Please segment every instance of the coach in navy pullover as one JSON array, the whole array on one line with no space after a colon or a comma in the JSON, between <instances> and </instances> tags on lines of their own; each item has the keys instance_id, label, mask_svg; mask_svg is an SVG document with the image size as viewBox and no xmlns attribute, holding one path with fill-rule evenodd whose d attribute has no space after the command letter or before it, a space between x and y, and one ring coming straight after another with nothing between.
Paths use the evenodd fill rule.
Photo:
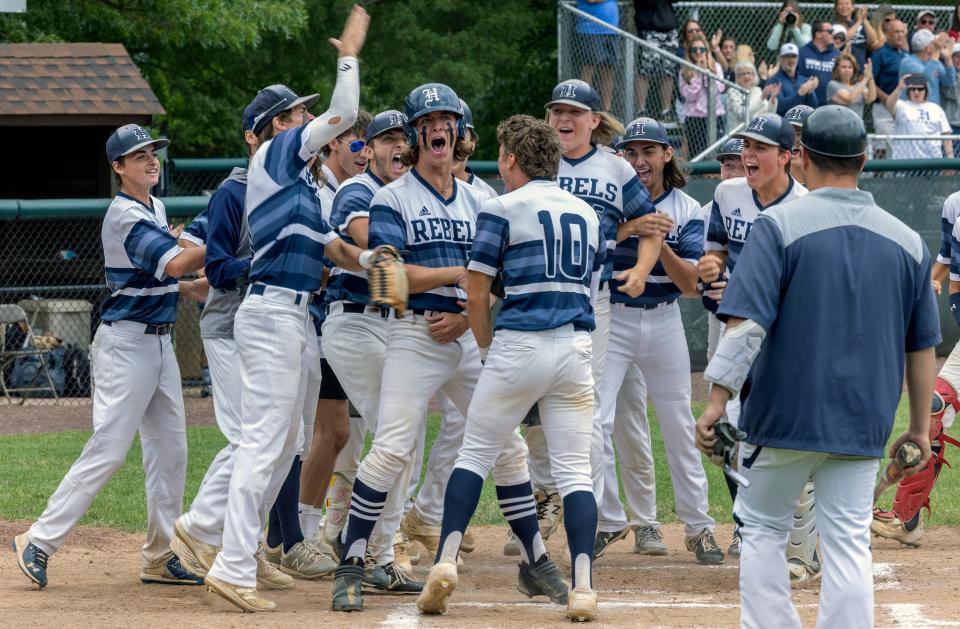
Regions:
<instances>
[{"instance_id":1,"label":"coach in navy pullover","mask_svg":"<svg viewBox=\"0 0 960 629\"><path fill-rule=\"evenodd\" d=\"M832 25L825 21L816 21L813 28L813 39L800 49L798 69L798 73L808 77L815 77L820 81L816 91L818 105L826 104L828 100L826 96L827 86L832 77L832 73L835 60L840 53L833 44L832 33Z\"/></svg>"}]
</instances>

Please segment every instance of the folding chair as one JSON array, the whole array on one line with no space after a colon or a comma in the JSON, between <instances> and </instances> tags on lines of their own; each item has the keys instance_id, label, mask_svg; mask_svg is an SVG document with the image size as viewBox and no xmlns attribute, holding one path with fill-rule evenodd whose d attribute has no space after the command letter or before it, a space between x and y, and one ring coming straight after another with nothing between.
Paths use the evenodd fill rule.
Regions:
<instances>
[{"instance_id":1,"label":"folding chair","mask_svg":"<svg viewBox=\"0 0 960 629\"><path fill-rule=\"evenodd\" d=\"M19 325L25 332L25 341L18 348L7 350L0 345L0 386L9 403L11 399L11 393L44 392L50 393L54 399L58 400L57 391L48 369L48 355L50 351L37 348L35 341L36 338L25 311L17 304L0 304L0 326ZM7 367L20 358L28 358L35 357L39 364L36 374L29 386L12 387L8 385L6 375Z\"/></svg>"}]
</instances>

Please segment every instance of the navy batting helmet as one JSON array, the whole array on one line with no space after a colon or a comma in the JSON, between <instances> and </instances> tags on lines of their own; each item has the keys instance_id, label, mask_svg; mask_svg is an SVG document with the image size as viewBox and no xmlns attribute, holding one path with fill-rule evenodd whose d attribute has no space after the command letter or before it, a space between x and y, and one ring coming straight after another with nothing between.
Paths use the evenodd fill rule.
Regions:
<instances>
[{"instance_id":1,"label":"navy batting helmet","mask_svg":"<svg viewBox=\"0 0 960 629\"><path fill-rule=\"evenodd\" d=\"M857 157L866 154L866 133L862 118L849 108L837 105L828 105L816 109L808 118L801 133L800 144L808 150L828 157L847 158Z\"/></svg>"},{"instance_id":2,"label":"navy batting helmet","mask_svg":"<svg viewBox=\"0 0 960 629\"><path fill-rule=\"evenodd\" d=\"M373 138L387 131L394 129L405 129L407 122L407 118L402 112L395 110L386 110L375 115L370 124L366 127L365 140L369 144Z\"/></svg>"},{"instance_id":3,"label":"navy batting helmet","mask_svg":"<svg viewBox=\"0 0 960 629\"><path fill-rule=\"evenodd\" d=\"M452 112L457 119L457 138L463 138L465 134L464 111L459 98L453 89L442 83L428 83L419 86L411 91L406 98L404 104L404 112L408 120L406 128L410 145L417 145L417 132L414 126L415 121L422 116L437 111Z\"/></svg>"},{"instance_id":4,"label":"navy batting helmet","mask_svg":"<svg viewBox=\"0 0 960 629\"><path fill-rule=\"evenodd\" d=\"M548 109L555 104L564 104L587 110L599 112L602 108L600 95L587 83L578 79L569 79L558 84L554 89L550 101L544 106Z\"/></svg>"},{"instance_id":5,"label":"navy batting helmet","mask_svg":"<svg viewBox=\"0 0 960 629\"><path fill-rule=\"evenodd\" d=\"M723 144L716 158L717 160L722 162L725 157L730 156L739 156L742 154L743 144L743 139L735 138L727 141Z\"/></svg>"},{"instance_id":6,"label":"navy batting helmet","mask_svg":"<svg viewBox=\"0 0 960 629\"><path fill-rule=\"evenodd\" d=\"M459 100L461 107L463 111L463 116L464 124L465 128L473 130L475 129L473 121L473 117L472 112L467 103L461 98Z\"/></svg>"},{"instance_id":7,"label":"navy batting helmet","mask_svg":"<svg viewBox=\"0 0 960 629\"><path fill-rule=\"evenodd\" d=\"M629 143L641 141L659 143L665 146L670 146L668 135L666 130L662 124L654 119L646 117L642 117L636 119L629 123L621 140L617 143L616 147L619 151L626 147Z\"/></svg>"},{"instance_id":8,"label":"navy batting helmet","mask_svg":"<svg viewBox=\"0 0 960 629\"><path fill-rule=\"evenodd\" d=\"M784 121L780 116L774 113L763 113L755 116L750 122L745 130L734 135L738 138L751 139L766 144L773 145L788 151L792 150L795 138L795 133L792 126Z\"/></svg>"},{"instance_id":9,"label":"navy batting helmet","mask_svg":"<svg viewBox=\"0 0 960 629\"><path fill-rule=\"evenodd\" d=\"M793 107L786 111L783 118L793 126L802 128L810 114L814 112L814 108L804 104L800 104Z\"/></svg>"}]
</instances>

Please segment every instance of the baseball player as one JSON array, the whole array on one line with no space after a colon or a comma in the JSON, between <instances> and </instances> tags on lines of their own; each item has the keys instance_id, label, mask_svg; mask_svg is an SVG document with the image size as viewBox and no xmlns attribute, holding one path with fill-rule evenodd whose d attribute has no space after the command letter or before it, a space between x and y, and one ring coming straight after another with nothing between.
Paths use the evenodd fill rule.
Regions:
<instances>
[{"instance_id":1,"label":"baseball player","mask_svg":"<svg viewBox=\"0 0 960 629\"><path fill-rule=\"evenodd\" d=\"M500 145L498 165L508 193L485 203L477 221L476 234L468 268L468 317L486 363L470 406L464 440L445 492L441 546L417 606L424 613L444 613L447 599L458 583L456 560L462 536L474 512L487 474L492 471L500 507L521 546L518 589L529 596L545 594L555 603L567 604L567 617L581 621L596 617L597 603L591 580L592 549L596 525L596 509L590 466L590 436L593 430L593 392L590 331L594 326L590 300L592 271L601 242L600 223L594 208L561 189L554 181L560 160L561 144L549 124L518 114L501 123L496 131ZM563 497L567 537L573 562L571 593L554 563L549 559L538 526L532 488L525 464L525 447L516 430L534 402L538 404L555 480ZM494 337L489 307L492 281L501 274L506 296L497 317Z\"/></svg>"},{"instance_id":2,"label":"baseball player","mask_svg":"<svg viewBox=\"0 0 960 629\"><path fill-rule=\"evenodd\" d=\"M691 411L690 361L677 299L684 293L695 293L697 281L696 265L703 253L704 230L701 205L680 189L686 185L686 177L674 153L664 126L652 118L639 118L630 123L618 147L648 191L659 212L619 224L617 234L618 245L614 255L614 272L633 266L640 232L649 234L648 216L667 222L665 244L641 295L632 298L620 291L611 290L612 310L607 361L601 377L600 394L604 424L612 424L617 454L621 462L621 477L631 514L629 525L635 533L635 548L662 541L654 505L644 494L649 479L639 478L634 471L652 458L646 410L614 422L617 395L629 367L637 364L657 412L675 493L677 514L685 526L687 549L693 551L701 564L723 563L724 557L713 536L715 522L708 514L707 479L693 441L694 420ZM619 499L615 459L604 460L606 478L599 506L598 534L620 535L629 524ZM619 287L619 280L612 279L612 287Z\"/></svg>"},{"instance_id":3,"label":"baseball player","mask_svg":"<svg viewBox=\"0 0 960 629\"><path fill-rule=\"evenodd\" d=\"M106 212L101 232L106 280L111 293L102 306L101 321L91 347L94 386L93 403L93 434L51 498L39 519L11 543L22 572L42 589L48 584L47 564L106 483L123 464L135 434L139 431L146 477L147 535L142 551L143 565L140 577L143 583L202 584L202 579L184 569L169 547L175 519L180 515L186 472L187 448L180 374L170 336L175 321L179 277L202 267L206 247L181 248L169 230L164 204L149 193L159 180L159 164L156 151L169 145L167 138L152 138L144 128L130 123L115 130L106 142L106 156L120 190Z\"/></svg>"},{"instance_id":4,"label":"baseball player","mask_svg":"<svg viewBox=\"0 0 960 629\"><path fill-rule=\"evenodd\" d=\"M740 488L734 510L743 537L740 568L741 624L744 628L802 626L791 600L785 553L798 494L812 475L817 488L819 530L826 558L817 623L819 627L874 627L874 615L870 529L873 489L883 448L892 428L905 374L910 402L910 428L892 443L890 456L909 439L922 449L921 463L905 471L915 474L930 459L928 396L933 396L934 348L940 340L937 306L929 281L932 259L919 235L875 204L871 194L857 189L857 179L865 161L866 135L861 117L844 106L824 106L809 115L801 135L801 168L812 193L765 210L755 221L718 311L727 326L704 378L714 384L709 404L697 425L697 444L706 453L716 443L714 424L723 416L727 399L738 392L750 372L752 387L744 402L740 428L747 432L742 472L751 484ZM750 169L748 141L743 160Z\"/></svg>"},{"instance_id":5,"label":"baseball player","mask_svg":"<svg viewBox=\"0 0 960 629\"><path fill-rule=\"evenodd\" d=\"M359 466L365 432L376 433L380 406L380 392L388 325L377 307L369 303L369 288L366 273L334 268L328 286L323 342L325 355L332 369L339 377L348 396L363 418L357 431L351 426L350 441L336 459L334 477L323 535L326 544L334 545L343 527L351 489ZM387 110L376 115L366 129L365 140L370 169L343 182L333 202L332 223L346 241L362 246L368 244L371 201L381 188L402 176L407 170L401 159L408 146L405 128L406 116L397 110ZM405 488L398 485L388 495L384 512L374 528L367 549L368 562L363 579L363 588L368 591L396 594L416 594L422 589L422 583L411 578L405 566L401 567L395 557L394 538L399 526L407 493Z\"/></svg>"},{"instance_id":6,"label":"baseball player","mask_svg":"<svg viewBox=\"0 0 960 629\"><path fill-rule=\"evenodd\" d=\"M795 143L792 152L790 173L792 177L800 183L804 185L803 172L801 168L799 155L800 137L803 126L806 120L815 109L807 105L800 104L793 107L785 112L783 118L794 128L795 134Z\"/></svg>"},{"instance_id":7,"label":"baseball player","mask_svg":"<svg viewBox=\"0 0 960 629\"><path fill-rule=\"evenodd\" d=\"M222 540L223 545L205 579L208 589L245 611L269 611L276 604L260 597L256 589L256 552L262 503L276 496L295 456L306 390L304 359L309 345L318 343L307 310L311 292L319 290L324 254L345 268L357 269L370 264L373 255L341 241L322 219L308 163L330 141L354 123L358 108L359 88L357 55L365 38L369 18L363 9L354 5L339 39L330 40L338 50L337 80L329 110L306 125L306 108L302 105L291 109L292 93L272 110L259 115L255 123L267 121L262 131L262 145L250 162L245 204L253 251L247 295L236 314L235 325L242 381L240 443L235 452ZM183 540L188 546L194 541L188 537Z\"/></svg>"},{"instance_id":8,"label":"baseball player","mask_svg":"<svg viewBox=\"0 0 960 629\"><path fill-rule=\"evenodd\" d=\"M712 283L701 282L702 296L702 304L708 312L708 335L707 356L708 362L713 356L720 335L722 324L715 315L729 274L726 270L721 279ZM722 181L745 176L741 154L744 140L735 138L724 143L716 158L721 163L720 176ZM727 420L736 427L740 409L740 398L732 398L727 404ZM740 547L740 538L735 526L731 542L726 554L732 557L739 557ZM702 214L706 236L713 204L712 200L702 206ZM735 500L737 485L735 481L724 474L724 478L731 498L731 502Z\"/></svg>"},{"instance_id":9,"label":"baseball player","mask_svg":"<svg viewBox=\"0 0 960 629\"><path fill-rule=\"evenodd\" d=\"M601 110L601 98L590 85L580 80L572 79L560 83L554 88L551 99L546 105L548 122L559 134L562 150L558 179L559 186L591 205L598 214L608 250L615 248L617 223L656 211L645 188L640 182L632 168L616 155L601 148L614 136L620 123ZM595 387L599 386L609 337L610 305L610 281L613 276L613 256L607 256L600 276L594 314L596 326L592 333L593 345L593 372ZM618 290L633 296L643 293L648 275L658 259L662 239L654 236L640 237L636 265L619 273L623 283ZM612 441L613 426L602 426L600 410L600 393L596 387L595 422L591 454L595 497L603 496L603 460L614 457ZM541 443L535 443L530 452L530 466L537 468L535 476L542 479L551 479L551 466ZM626 529L614 535L598 533L595 550L602 554L604 548L629 533ZM556 483L552 482L542 488L546 497L557 491Z\"/></svg>"},{"instance_id":10,"label":"baseball player","mask_svg":"<svg viewBox=\"0 0 960 629\"><path fill-rule=\"evenodd\" d=\"M944 452L946 443L960 446L958 441L944 433L954 422L957 411L960 407L957 390L960 385L960 342L946 359L935 380L929 435L933 456L932 462L917 474L900 480L891 510L875 509L871 529L876 535L896 540L909 547L918 547L923 534L922 508L930 508L930 495L945 461ZM939 252L931 274L935 292L939 294L942 281L949 276L949 293L952 314L960 325L960 233L957 225L957 217L960 212L960 191L949 196L944 202L942 216L943 233ZM948 237L945 232L948 228L952 231Z\"/></svg>"},{"instance_id":11,"label":"baseball player","mask_svg":"<svg viewBox=\"0 0 960 629\"><path fill-rule=\"evenodd\" d=\"M487 192L488 196L491 198L498 196L496 190L488 184L481 178L475 175L468 165L468 158L457 162L454 169L455 176L464 181ZM479 138L474 125L472 112L467 103L461 99L461 105L464 111L464 125L466 129L469 141L473 144L473 149L475 151Z\"/></svg>"},{"instance_id":12,"label":"baseball player","mask_svg":"<svg viewBox=\"0 0 960 629\"><path fill-rule=\"evenodd\" d=\"M376 432L370 452L360 465L351 496L348 523L342 534L343 548L336 547L341 560L334 582L332 608L336 611L355 611L363 609L361 586L367 542L388 501L388 491L395 487L406 492L421 424L426 420L427 403L437 390L442 390L464 415L481 369L476 343L459 304L467 297L459 285L465 277L467 257L474 236L476 215L487 195L452 175L455 158L463 159L465 131L462 108L455 92L445 84L429 83L415 88L405 99L409 148L403 160L413 167L407 173L377 191L370 204L369 245L391 245L410 254L405 256L410 291L409 310L398 318L389 319ZM447 423L446 428L462 439L463 425Z\"/></svg>"}]
</instances>

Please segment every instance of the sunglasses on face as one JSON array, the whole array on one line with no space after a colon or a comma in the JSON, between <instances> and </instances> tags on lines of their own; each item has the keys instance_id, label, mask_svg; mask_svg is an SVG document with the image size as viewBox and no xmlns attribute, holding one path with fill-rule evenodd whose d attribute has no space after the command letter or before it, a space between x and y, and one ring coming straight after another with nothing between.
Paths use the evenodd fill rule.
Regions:
<instances>
[{"instance_id":1,"label":"sunglasses on face","mask_svg":"<svg viewBox=\"0 0 960 629\"><path fill-rule=\"evenodd\" d=\"M693 47L692 49L691 47L691 52L696 53L705 53L707 49L704 47Z\"/></svg>"},{"instance_id":2,"label":"sunglasses on face","mask_svg":"<svg viewBox=\"0 0 960 629\"><path fill-rule=\"evenodd\" d=\"M921 19L918 24L929 25L933 25L935 24L935 20L931 19Z\"/></svg>"},{"instance_id":3,"label":"sunglasses on face","mask_svg":"<svg viewBox=\"0 0 960 629\"><path fill-rule=\"evenodd\" d=\"M908 87L907 90L909 92L925 92L927 88L923 87Z\"/></svg>"},{"instance_id":4,"label":"sunglasses on face","mask_svg":"<svg viewBox=\"0 0 960 629\"><path fill-rule=\"evenodd\" d=\"M702 32L702 29L697 27L690 27L692 28L688 28L686 32L689 34L698 33Z\"/></svg>"},{"instance_id":5,"label":"sunglasses on face","mask_svg":"<svg viewBox=\"0 0 960 629\"><path fill-rule=\"evenodd\" d=\"M351 153L356 153L361 151L366 145L365 141L361 139L350 141L349 145L349 149ZM337 140L341 145L345 141L339 138Z\"/></svg>"}]
</instances>

